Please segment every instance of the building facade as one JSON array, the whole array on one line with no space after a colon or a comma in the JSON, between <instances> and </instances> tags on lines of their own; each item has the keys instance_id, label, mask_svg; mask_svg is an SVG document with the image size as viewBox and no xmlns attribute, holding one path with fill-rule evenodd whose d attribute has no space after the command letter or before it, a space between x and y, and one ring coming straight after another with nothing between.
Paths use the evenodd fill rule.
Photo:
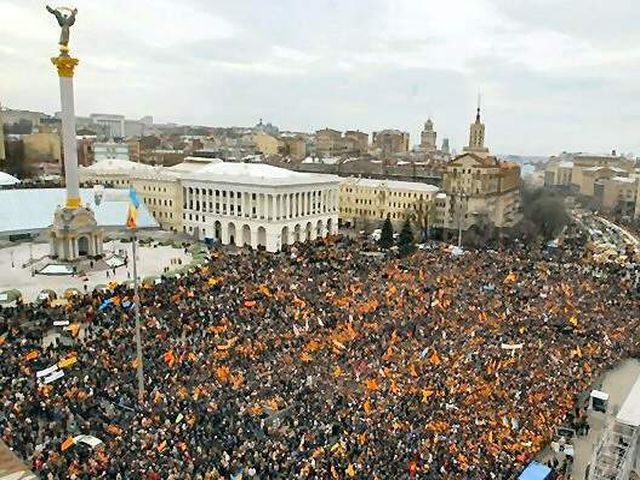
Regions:
<instances>
[{"instance_id":1,"label":"building facade","mask_svg":"<svg viewBox=\"0 0 640 480\"><path fill-rule=\"evenodd\" d=\"M640 180L637 178L615 176L599 180L594 183L594 198L599 206L605 210L610 211L616 211L624 215L633 216L635 212L638 190L638 184Z\"/></svg>"},{"instance_id":2,"label":"building facade","mask_svg":"<svg viewBox=\"0 0 640 480\"><path fill-rule=\"evenodd\" d=\"M199 239L240 246L264 247L267 251L277 251L283 246L336 233L338 226L338 202L339 178L332 175L302 173L264 164L223 162L218 159L187 157L186 162L170 167L156 167L124 160L108 159L80 169L80 180L86 184L96 184L124 189L133 187L153 217L163 229L190 234Z\"/></svg>"},{"instance_id":3,"label":"building facade","mask_svg":"<svg viewBox=\"0 0 640 480\"><path fill-rule=\"evenodd\" d=\"M446 208L443 218L443 229L457 229L462 225L462 230L466 230L475 224L480 223L482 216L499 228L512 228L520 221L520 197L519 193L520 173L520 168L517 164L501 161L492 156L483 156L473 153L463 153L448 164L443 179L443 189L447 196Z\"/></svg>"},{"instance_id":4,"label":"building facade","mask_svg":"<svg viewBox=\"0 0 640 480\"><path fill-rule=\"evenodd\" d=\"M263 132L258 132L254 137L254 141L256 146L256 150L264 155L276 155L284 153L284 142L280 139Z\"/></svg>"},{"instance_id":5,"label":"building facade","mask_svg":"<svg viewBox=\"0 0 640 480\"><path fill-rule=\"evenodd\" d=\"M339 155L343 152L342 132L328 128L316 131L315 135L316 149L316 154L322 157L327 156Z\"/></svg>"},{"instance_id":6,"label":"building facade","mask_svg":"<svg viewBox=\"0 0 640 480\"><path fill-rule=\"evenodd\" d=\"M344 134L344 141L346 145L345 147L350 153L359 154L365 154L368 150L369 135L365 132L361 132L358 130L347 130Z\"/></svg>"},{"instance_id":7,"label":"building facade","mask_svg":"<svg viewBox=\"0 0 640 480\"><path fill-rule=\"evenodd\" d=\"M376 228L388 217L397 228L406 220L418 220L416 216L425 215L424 221L435 223L435 195L440 190L437 186L416 182L409 182L389 180L380 180L360 178L345 178L340 185L340 194L339 217L342 223L349 226L369 230Z\"/></svg>"},{"instance_id":8,"label":"building facade","mask_svg":"<svg viewBox=\"0 0 640 480\"><path fill-rule=\"evenodd\" d=\"M381 155L384 157L390 157L397 154L407 153L409 150L409 133L394 129L388 129L377 132L374 132L372 142L374 147L379 150Z\"/></svg>"},{"instance_id":9,"label":"building facade","mask_svg":"<svg viewBox=\"0 0 640 480\"><path fill-rule=\"evenodd\" d=\"M132 180L141 175L147 175L156 172L157 168L150 165L118 159L105 159L88 166L79 168L79 178L81 183L90 185L97 184L103 185L107 187L124 188L128 188L132 186Z\"/></svg>"},{"instance_id":10,"label":"building facade","mask_svg":"<svg viewBox=\"0 0 640 480\"><path fill-rule=\"evenodd\" d=\"M285 154L289 156L295 160L301 160L305 158L307 150L306 147L306 142L304 138L299 136L286 135L288 136L282 136L281 139L284 143L285 147Z\"/></svg>"},{"instance_id":11,"label":"building facade","mask_svg":"<svg viewBox=\"0 0 640 480\"><path fill-rule=\"evenodd\" d=\"M296 242L313 240L337 232L338 224L338 200L339 178L333 176L301 173L263 164L214 162L191 174L185 174L182 179L183 231L205 240L209 239L227 245L262 247L269 251L277 251L284 246Z\"/></svg>"},{"instance_id":12,"label":"building facade","mask_svg":"<svg viewBox=\"0 0 640 480\"><path fill-rule=\"evenodd\" d=\"M595 193L595 186L596 182L606 179L612 178L617 176L622 177L628 176L628 172L621 168L610 166L592 166L594 167L581 168L579 177L578 190L580 194L589 197L593 197Z\"/></svg>"},{"instance_id":13,"label":"building facade","mask_svg":"<svg viewBox=\"0 0 640 480\"><path fill-rule=\"evenodd\" d=\"M109 160L111 159L127 161L130 159L129 154L129 145L125 143L105 142L103 143L94 143L93 147L94 159L95 163L105 160Z\"/></svg>"},{"instance_id":14,"label":"building facade","mask_svg":"<svg viewBox=\"0 0 640 480\"><path fill-rule=\"evenodd\" d=\"M140 172L134 176L131 181L131 185L136 191L153 217L164 231L182 232L182 207L183 203L182 196L182 189L179 176L162 169L154 171Z\"/></svg>"},{"instance_id":15,"label":"building facade","mask_svg":"<svg viewBox=\"0 0 640 480\"><path fill-rule=\"evenodd\" d=\"M125 118L123 115L111 114L91 114L89 118L92 124L98 127L101 135L111 139L116 138L125 138Z\"/></svg>"},{"instance_id":16,"label":"building facade","mask_svg":"<svg viewBox=\"0 0 640 480\"><path fill-rule=\"evenodd\" d=\"M3 114L1 104L0 105L0 164L2 164L3 165L6 158L5 151L4 125Z\"/></svg>"},{"instance_id":17,"label":"building facade","mask_svg":"<svg viewBox=\"0 0 640 480\"><path fill-rule=\"evenodd\" d=\"M555 187L565 189L570 189L572 184L572 179L574 164L572 161L563 160L551 162L544 171L544 186L550 188Z\"/></svg>"},{"instance_id":18,"label":"building facade","mask_svg":"<svg viewBox=\"0 0 640 480\"><path fill-rule=\"evenodd\" d=\"M60 164L62 159L62 141L59 132L36 132L31 134L23 136L25 162L30 163L48 162Z\"/></svg>"}]
</instances>

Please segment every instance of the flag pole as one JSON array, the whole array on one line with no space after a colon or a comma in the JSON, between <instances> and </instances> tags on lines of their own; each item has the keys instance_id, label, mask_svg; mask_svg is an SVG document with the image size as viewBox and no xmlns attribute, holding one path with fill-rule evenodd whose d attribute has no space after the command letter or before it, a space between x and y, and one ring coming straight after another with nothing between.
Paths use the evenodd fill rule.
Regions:
<instances>
[{"instance_id":1,"label":"flag pole","mask_svg":"<svg viewBox=\"0 0 640 480\"><path fill-rule=\"evenodd\" d=\"M138 391L138 399L141 404L144 400L144 384L143 361L141 337L140 312L140 299L138 291L137 253L137 239L136 230L134 227L132 239L133 263L134 287L134 299L135 327L135 335L137 355L137 369Z\"/></svg>"}]
</instances>

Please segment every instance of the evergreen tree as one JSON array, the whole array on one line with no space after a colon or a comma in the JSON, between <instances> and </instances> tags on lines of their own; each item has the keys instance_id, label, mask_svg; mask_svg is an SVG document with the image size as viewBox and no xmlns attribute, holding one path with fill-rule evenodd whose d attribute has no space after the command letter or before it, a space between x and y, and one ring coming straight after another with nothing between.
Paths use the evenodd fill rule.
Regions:
<instances>
[{"instance_id":1,"label":"evergreen tree","mask_svg":"<svg viewBox=\"0 0 640 480\"><path fill-rule=\"evenodd\" d=\"M404 223L401 232L400 232L398 245L401 254L405 255L413 251L414 247L414 241L413 232L408 218Z\"/></svg>"},{"instance_id":2,"label":"evergreen tree","mask_svg":"<svg viewBox=\"0 0 640 480\"><path fill-rule=\"evenodd\" d=\"M394 241L393 236L394 232L393 227L388 216L382 226L381 231L381 235L378 243L381 248L387 249L393 246Z\"/></svg>"}]
</instances>

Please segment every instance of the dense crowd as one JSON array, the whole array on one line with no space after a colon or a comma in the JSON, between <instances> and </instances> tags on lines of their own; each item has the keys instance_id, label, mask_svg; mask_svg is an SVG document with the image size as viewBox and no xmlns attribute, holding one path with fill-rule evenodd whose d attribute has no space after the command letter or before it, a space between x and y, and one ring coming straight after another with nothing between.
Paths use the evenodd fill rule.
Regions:
<instances>
[{"instance_id":1,"label":"dense crowd","mask_svg":"<svg viewBox=\"0 0 640 480\"><path fill-rule=\"evenodd\" d=\"M521 246L452 256L439 247L402 258L366 254L354 240L333 239L274 255L261 252L213 253L210 262L193 273L144 288L140 293L146 393L142 404L137 403L136 358L131 291L124 286L75 298L67 307L29 306L0 310L0 431L3 440L43 478L186 479L403 479L513 479L550 440L555 428L565 423L575 410L578 398L604 370L640 351L640 299L630 294L627 280L594 274L578 243L551 254ZM64 376L45 385L36 373L62 360ZM83 433L103 440L95 449L69 439ZM71 340L60 338L43 349L43 336L52 339L52 330L73 336ZM53 327L53 322L69 320L69 327Z\"/></svg>"}]
</instances>

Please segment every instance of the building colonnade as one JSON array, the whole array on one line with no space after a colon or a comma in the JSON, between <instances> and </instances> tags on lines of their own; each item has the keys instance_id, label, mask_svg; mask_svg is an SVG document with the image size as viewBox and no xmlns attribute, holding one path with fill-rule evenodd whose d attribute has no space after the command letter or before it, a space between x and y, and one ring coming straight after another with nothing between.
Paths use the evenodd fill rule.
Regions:
<instances>
[{"instance_id":1,"label":"building colonnade","mask_svg":"<svg viewBox=\"0 0 640 480\"><path fill-rule=\"evenodd\" d=\"M193 183L182 186L183 232L193 234L201 239L209 239L224 245L263 247L269 251L278 251L285 245L321 238L337 232L338 223L339 197L337 185L315 185L295 186L285 191L267 191L263 189L232 185L199 185Z\"/></svg>"},{"instance_id":2,"label":"building colonnade","mask_svg":"<svg viewBox=\"0 0 640 480\"><path fill-rule=\"evenodd\" d=\"M183 208L185 212L211 213L216 215L240 217L251 219L272 220L278 221L328 213L337 212L339 203L338 193L337 189L317 189L297 192L277 193L268 193L256 191L241 191L237 189L226 189L183 186Z\"/></svg>"}]
</instances>

